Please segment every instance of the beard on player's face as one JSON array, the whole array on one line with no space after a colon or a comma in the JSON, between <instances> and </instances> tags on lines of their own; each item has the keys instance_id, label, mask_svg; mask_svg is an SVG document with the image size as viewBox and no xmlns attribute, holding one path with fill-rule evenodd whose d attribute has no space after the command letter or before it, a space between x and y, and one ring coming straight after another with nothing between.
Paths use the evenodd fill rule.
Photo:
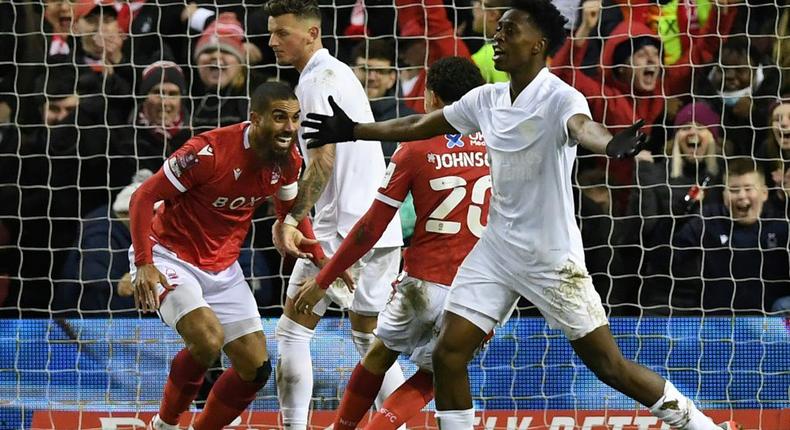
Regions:
<instances>
[{"instance_id":1,"label":"beard on player's face","mask_svg":"<svg viewBox=\"0 0 790 430\"><path fill-rule=\"evenodd\" d=\"M261 158L277 163L281 163L288 160L293 145L297 142L299 123L299 105L297 100L276 100L271 102L271 106L264 115L255 114L251 119L255 126L254 141L250 143Z\"/></svg>"}]
</instances>

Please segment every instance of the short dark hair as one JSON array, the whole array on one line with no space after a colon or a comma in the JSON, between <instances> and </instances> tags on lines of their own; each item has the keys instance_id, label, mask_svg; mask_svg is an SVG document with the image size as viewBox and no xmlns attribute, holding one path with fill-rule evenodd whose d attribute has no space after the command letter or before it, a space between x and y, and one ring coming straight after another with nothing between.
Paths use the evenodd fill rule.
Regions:
<instances>
[{"instance_id":1,"label":"short dark hair","mask_svg":"<svg viewBox=\"0 0 790 430\"><path fill-rule=\"evenodd\" d=\"M563 44L567 35L564 27L567 22L567 20L550 0L513 0L509 3L511 8L524 12L530 15L532 23L537 27L548 41L548 46L546 50L546 55L551 55L557 51Z\"/></svg>"},{"instance_id":2,"label":"short dark hair","mask_svg":"<svg viewBox=\"0 0 790 430\"><path fill-rule=\"evenodd\" d=\"M426 83L426 87L437 94L445 104L450 104L460 99L461 97L474 88L483 85L485 81L478 67L469 59L462 57L453 56L439 59L431 65L427 73Z\"/></svg>"},{"instance_id":3,"label":"short dark hair","mask_svg":"<svg viewBox=\"0 0 790 430\"><path fill-rule=\"evenodd\" d=\"M758 50L750 42L748 37L737 35L727 39L726 43L722 46L722 51L728 51L739 55L740 58L748 59L750 65L756 65L760 63L760 55Z\"/></svg>"},{"instance_id":4,"label":"short dark hair","mask_svg":"<svg viewBox=\"0 0 790 430\"><path fill-rule=\"evenodd\" d=\"M272 101L279 100L298 100L293 90L289 84L277 81L272 81L270 82L266 82L258 86L251 95L250 106L251 111L262 114L268 109Z\"/></svg>"},{"instance_id":5,"label":"short dark hair","mask_svg":"<svg viewBox=\"0 0 790 430\"><path fill-rule=\"evenodd\" d=\"M367 39L358 43L353 49L351 59L354 61L359 58L376 59L389 61L391 65L395 66L396 64L395 46L392 39L377 39L367 40Z\"/></svg>"},{"instance_id":6,"label":"short dark hair","mask_svg":"<svg viewBox=\"0 0 790 430\"><path fill-rule=\"evenodd\" d=\"M300 18L312 18L321 20L321 12L317 0L269 0L264 6L264 12L270 16L275 17L288 14L292 14Z\"/></svg>"}]
</instances>

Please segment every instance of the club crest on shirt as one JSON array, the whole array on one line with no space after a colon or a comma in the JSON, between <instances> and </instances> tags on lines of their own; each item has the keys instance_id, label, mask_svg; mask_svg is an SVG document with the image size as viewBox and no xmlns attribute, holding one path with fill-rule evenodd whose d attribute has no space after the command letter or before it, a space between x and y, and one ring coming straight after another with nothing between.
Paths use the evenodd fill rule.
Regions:
<instances>
[{"instance_id":1,"label":"club crest on shirt","mask_svg":"<svg viewBox=\"0 0 790 430\"><path fill-rule=\"evenodd\" d=\"M175 155L168 160L169 166L176 178L181 177L182 174L194 166L199 162L197 155L192 149L187 152Z\"/></svg>"},{"instance_id":2,"label":"club crest on shirt","mask_svg":"<svg viewBox=\"0 0 790 430\"><path fill-rule=\"evenodd\" d=\"M198 152L198 155L205 156L213 156L213 147L209 144L205 146Z\"/></svg>"},{"instance_id":3,"label":"club crest on shirt","mask_svg":"<svg viewBox=\"0 0 790 430\"><path fill-rule=\"evenodd\" d=\"M447 141L447 149L451 149L455 147L460 147L458 148L464 147L464 141L460 138L462 138L462 134L445 134L444 136Z\"/></svg>"},{"instance_id":4,"label":"club crest on shirt","mask_svg":"<svg viewBox=\"0 0 790 430\"><path fill-rule=\"evenodd\" d=\"M281 171L279 167L279 166L272 170L272 172L270 182L270 184L274 184L278 183L281 177Z\"/></svg>"},{"instance_id":5,"label":"club crest on shirt","mask_svg":"<svg viewBox=\"0 0 790 430\"><path fill-rule=\"evenodd\" d=\"M174 269L170 268L166 268L165 273L165 274L169 281L170 280L174 280L178 278L178 274L177 273Z\"/></svg>"},{"instance_id":6,"label":"club crest on shirt","mask_svg":"<svg viewBox=\"0 0 790 430\"><path fill-rule=\"evenodd\" d=\"M778 246L778 242L776 233L769 232L767 236L767 247L770 248L775 248Z\"/></svg>"}]
</instances>

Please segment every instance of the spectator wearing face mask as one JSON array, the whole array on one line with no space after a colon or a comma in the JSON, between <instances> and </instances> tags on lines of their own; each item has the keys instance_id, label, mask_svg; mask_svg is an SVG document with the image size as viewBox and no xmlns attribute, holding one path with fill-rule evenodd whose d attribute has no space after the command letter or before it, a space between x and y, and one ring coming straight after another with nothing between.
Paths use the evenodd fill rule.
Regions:
<instances>
[{"instance_id":1,"label":"spectator wearing face mask","mask_svg":"<svg viewBox=\"0 0 790 430\"><path fill-rule=\"evenodd\" d=\"M672 293L685 295L698 301L699 305L693 308L708 313L730 315L737 313L765 314L770 312L774 304L779 298L790 294L790 274L788 248L788 220L783 216L777 217L765 206L768 196L764 174L757 169L754 161L747 158L729 160L725 178L724 203L707 208L702 217L691 220L676 233L673 239L675 254L673 261L673 275L676 280Z\"/></svg>"},{"instance_id":2,"label":"spectator wearing face mask","mask_svg":"<svg viewBox=\"0 0 790 430\"><path fill-rule=\"evenodd\" d=\"M768 110L775 100L779 91L780 77L778 68L765 59L761 58L746 37L738 36L729 39L723 47L719 61L701 74L694 91L695 95L705 96L721 114L725 141L725 156L742 155L753 156L760 152L760 145L764 139L767 125Z\"/></svg>"},{"instance_id":3,"label":"spectator wearing face mask","mask_svg":"<svg viewBox=\"0 0 790 430\"><path fill-rule=\"evenodd\" d=\"M736 14L735 7L729 6L726 0L717 5L700 36L695 38L692 48L686 51L683 57L670 67L664 67L660 55L662 46L660 37L636 15L627 16L614 27L604 42L599 64L589 75L580 67L591 42L588 37L593 30L598 28L601 17L600 2L589 1L584 3L584 9L573 39L568 39L552 60L551 66L554 73L586 96L594 119L604 124L613 133L639 119L646 121L642 131L650 136L665 111L667 96L690 93L692 85L693 64L709 64L715 61L719 51L722 34L727 34ZM609 162L610 174L615 178L615 184L629 184L632 178L632 162ZM659 142L652 142L651 146L660 148L663 144L663 139Z\"/></svg>"}]
</instances>

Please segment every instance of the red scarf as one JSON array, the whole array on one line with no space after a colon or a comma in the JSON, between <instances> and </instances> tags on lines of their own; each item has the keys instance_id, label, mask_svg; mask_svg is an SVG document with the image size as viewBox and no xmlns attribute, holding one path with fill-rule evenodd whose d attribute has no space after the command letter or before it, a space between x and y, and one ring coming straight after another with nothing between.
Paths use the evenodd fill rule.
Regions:
<instances>
[{"instance_id":1,"label":"red scarf","mask_svg":"<svg viewBox=\"0 0 790 430\"><path fill-rule=\"evenodd\" d=\"M183 108L178 119L168 127L166 127L160 124L153 124L147 117L142 109L139 110L137 124L148 128L152 135L156 136L161 140L169 140L171 139L180 132L183 126L184 115Z\"/></svg>"},{"instance_id":2,"label":"red scarf","mask_svg":"<svg viewBox=\"0 0 790 430\"><path fill-rule=\"evenodd\" d=\"M64 37L59 34L54 34L52 38L49 49L49 56L60 55L68 55L70 52L70 47L67 41L68 36Z\"/></svg>"}]
</instances>

